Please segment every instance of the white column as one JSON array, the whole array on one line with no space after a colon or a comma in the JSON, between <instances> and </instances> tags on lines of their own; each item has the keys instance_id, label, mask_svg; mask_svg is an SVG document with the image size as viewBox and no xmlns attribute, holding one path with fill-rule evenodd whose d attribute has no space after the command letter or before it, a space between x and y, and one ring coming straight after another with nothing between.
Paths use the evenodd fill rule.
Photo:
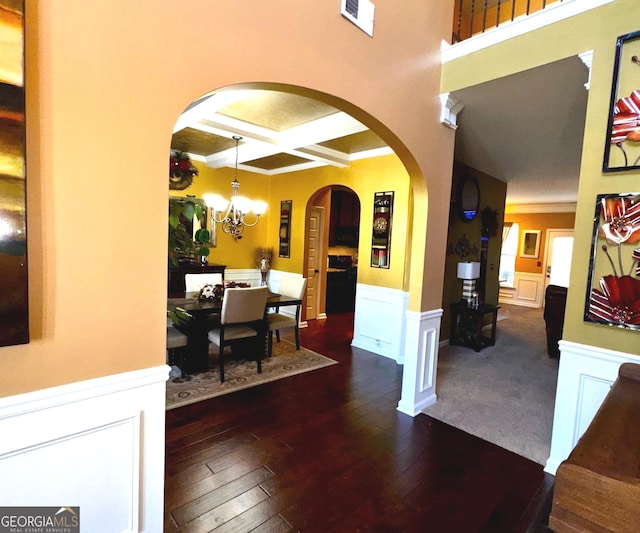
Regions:
<instances>
[{"instance_id":1,"label":"white column","mask_svg":"<svg viewBox=\"0 0 640 533\"><path fill-rule=\"evenodd\" d=\"M401 397L396 410L414 417L428 407L436 402L436 377L439 341L439 335L442 313L442 309L438 309L419 313L407 310L406 316L405 339L405 355Z\"/></svg>"}]
</instances>

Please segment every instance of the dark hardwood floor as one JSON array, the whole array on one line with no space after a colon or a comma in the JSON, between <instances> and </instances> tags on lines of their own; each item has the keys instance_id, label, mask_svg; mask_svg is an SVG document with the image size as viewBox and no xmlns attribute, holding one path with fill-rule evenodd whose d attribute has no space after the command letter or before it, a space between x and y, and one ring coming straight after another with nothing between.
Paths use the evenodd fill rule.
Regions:
<instances>
[{"instance_id":1,"label":"dark hardwood floor","mask_svg":"<svg viewBox=\"0 0 640 533\"><path fill-rule=\"evenodd\" d=\"M165 532L277 532L292 531L315 532L537 532L546 513L553 482L540 465L424 415L410 417L396 411L401 389L402 367L388 359L351 347L353 314L331 315L327 320L310 322L310 327L300 331L302 345L337 360L339 364L169 411L166 420Z\"/></svg>"}]
</instances>

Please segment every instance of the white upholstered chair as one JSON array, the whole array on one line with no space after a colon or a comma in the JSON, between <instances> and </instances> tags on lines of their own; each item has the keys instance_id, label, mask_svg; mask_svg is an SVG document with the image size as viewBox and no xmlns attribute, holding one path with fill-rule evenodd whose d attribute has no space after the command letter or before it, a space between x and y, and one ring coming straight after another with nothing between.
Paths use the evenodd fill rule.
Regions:
<instances>
[{"instance_id":1,"label":"white upholstered chair","mask_svg":"<svg viewBox=\"0 0 640 533\"><path fill-rule=\"evenodd\" d=\"M199 292L205 284L215 285L223 283L222 273L203 273L199 274L195 273L187 273L185 276L185 288L186 292Z\"/></svg>"},{"instance_id":2,"label":"white upholstered chair","mask_svg":"<svg viewBox=\"0 0 640 533\"><path fill-rule=\"evenodd\" d=\"M224 293L220 319L220 326L212 330L208 334L209 341L219 347L219 353L220 382L224 382L224 347L230 345L233 341L254 337L264 342L264 336L266 332L264 319L266 302L268 294L268 287L262 285L261 287L239 288L227 288ZM258 373L262 372L261 362L265 344L261 344L257 351L257 359Z\"/></svg>"},{"instance_id":3,"label":"white upholstered chair","mask_svg":"<svg viewBox=\"0 0 640 533\"><path fill-rule=\"evenodd\" d=\"M277 342L280 342L280 330L290 328L294 329L296 349L300 350L299 331L299 325L300 313L302 304L283 307L274 312L267 315L268 339L268 356L271 356L273 341L273 333L276 333ZM289 276L286 276L281 279L278 290L278 294L301 300L303 300L307 282L306 278ZM282 311L288 311L286 314Z\"/></svg>"},{"instance_id":4,"label":"white upholstered chair","mask_svg":"<svg viewBox=\"0 0 640 533\"><path fill-rule=\"evenodd\" d=\"M174 327L173 321L169 318L167 318L167 341L166 345L167 355L167 363L171 364L176 359L176 355L180 354L179 358L180 364L178 365L184 374L184 360L182 352L189 342L187 336Z\"/></svg>"}]
</instances>

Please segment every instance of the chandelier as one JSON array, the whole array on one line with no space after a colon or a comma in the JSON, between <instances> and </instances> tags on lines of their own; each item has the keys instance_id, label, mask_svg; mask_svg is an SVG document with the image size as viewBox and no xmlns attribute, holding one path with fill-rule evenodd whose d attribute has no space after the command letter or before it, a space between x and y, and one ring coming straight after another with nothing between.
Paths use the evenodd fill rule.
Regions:
<instances>
[{"instance_id":1,"label":"chandelier","mask_svg":"<svg viewBox=\"0 0 640 533\"><path fill-rule=\"evenodd\" d=\"M266 211L267 203L263 201L253 201L248 198L238 195L239 188L240 184L238 180L238 153L239 141L243 138L239 136L232 136L236 143L235 150L235 164L234 179L231 184L232 189L230 201L220 195L214 194L204 194L203 198L208 207L212 209L212 222L220 224L223 232L231 235L235 241L241 239L245 227L252 227L257 224L261 215ZM250 222L246 218L248 214L253 214L254 220Z\"/></svg>"}]
</instances>

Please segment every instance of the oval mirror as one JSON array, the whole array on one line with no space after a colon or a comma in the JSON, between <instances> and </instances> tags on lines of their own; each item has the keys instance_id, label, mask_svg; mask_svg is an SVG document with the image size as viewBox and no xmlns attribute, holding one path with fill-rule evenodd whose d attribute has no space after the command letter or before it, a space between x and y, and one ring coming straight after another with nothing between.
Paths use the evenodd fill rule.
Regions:
<instances>
[{"instance_id":1,"label":"oval mirror","mask_svg":"<svg viewBox=\"0 0 640 533\"><path fill-rule=\"evenodd\" d=\"M470 221L474 219L478 212L480 200L480 192L478 183L475 177L471 176L466 176L462 178L459 193L459 202L461 218L465 221Z\"/></svg>"}]
</instances>

